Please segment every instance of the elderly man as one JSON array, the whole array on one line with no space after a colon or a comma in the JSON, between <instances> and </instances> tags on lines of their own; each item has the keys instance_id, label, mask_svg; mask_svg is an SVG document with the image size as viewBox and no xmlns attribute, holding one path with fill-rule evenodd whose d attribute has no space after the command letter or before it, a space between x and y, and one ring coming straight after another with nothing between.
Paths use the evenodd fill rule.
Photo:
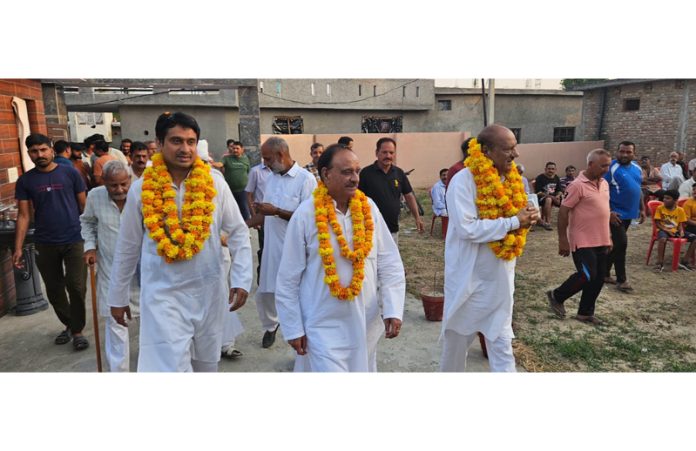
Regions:
<instances>
[{"instance_id":1,"label":"elderly man","mask_svg":"<svg viewBox=\"0 0 696 451\"><path fill-rule=\"evenodd\" d=\"M220 299L228 298L233 311L244 305L251 284L252 264L249 233L224 178L198 158L196 149L201 132L195 118L179 112L173 114L165 113L159 116L155 128L160 153L153 155L153 164L131 187L124 210L113 265L107 303L116 322L126 326L125 316L131 317L128 301L128 288L139 258L141 263L141 323L138 371L216 371L220 357L224 306ZM232 269L229 274L229 293L225 292L224 269L221 263L222 244L220 238L223 232L228 236L227 244L232 261Z\"/></svg>"},{"instance_id":2,"label":"elderly man","mask_svg":"<svg viewBox=\"0 0 696 451\"><path fill-rule=\"evenodd\" d=\"M276 284L276 301L284 337L297 353L295 371L376 371L376 343L370 339L370 326L376 318L387 338L394 338L399 334L404 307L405 289L404 270L398 250L382 217L374 202L357 189L360 169L359 160L351 150L337 144L329 147L319 160L318 165L322 181L312 198L305 201L298 207L289 224ZM383 312L380 317L378 297L381 302Z\"/></svg>"},{"instance_id":3,"label":"elderly man","mask_svg":"<svg viewBox=\"0 0 696 451\"><path fill-rule=\"evenodd\" d=\"M445 247L445 300L442 333L444 340L441 364L441 371L465 371L469 348L480 330L484 334L491 371L516 371L512 348L512 319L515 263L523 249L528 228L539 218L538 209L528 206L522 181L514 165L514 159L519 156L515 136L508 128L493 124L483 129L476 139L471 141L465 169L458 172L451 180L446 195L449 217L449 225ZM495 199L506 199L503 205L496 203ZM482 209L481 204L490 206Z\"/></svg>"},{"instance_id":4,"label":"elderly man","mask_svg":"<svg viewBox=\"0 0 696 451\"><path fill-rule=\"evenodd\" d=\"M324 151L324 146L320 143L313 143L310 149L310 154L312 161L303 167L307 170L319 181L320 177L317 168L319 158Z\"/></svg>"},{"instance_id":5,"label":"elderly man","mask_svg":"<svg viewBox=\"0 0 696 451\"><path fill-rule=\"evenodd\" d=\"M391 138L385 137L377 141L375 154L378 159L372 164L362 169L360 175L360 189L376 203L392 234L394 241L398 243L400 200L402 194L414 218L417 229L421 234L424 230L424 225L419 213L417 202L409 181L403 170L394 164L396 153L396 142Z\"/></svg>"},{"instance_id":6,"label":"elderly man","mask_svg":"<svg viewBox=\"0 0 696 451\"><path fill-rule=\"evenodd\" d=\"M558 219L559 255L564 256L572 255L577 272L572 274L561 286L546 293L551 311L559 318L565 318L566 312L563 303L574 294L582 291L576 319L587 324L599 325L603 322L594 316L596 300L603 286L608 252L612 244L609 226L610 211L609 204L609 185L604 178L612 163L610 153L603 149L595 149L587 155L587 169L579 175L577 181L569 186L568 193L561 206Z\"/></svg>"},{"instance_id":7,"label":"elderly man","mask_svg":"<svg viewBox=\"0 0 696 451\"><path fill-rule=\"evenodd\" d=\"M661 166L660 171L662 178L662 189L666 191L670 189L678 190L680 184L685 181L683 174L682 168L678 163L679 156L678 152L671 152L669 161L665 163Z\"/></svg>"},{"instance_id":8,"label":"elderly man","mask_svg":"<svg viewBox=\"0 0 696 451\"><path fill-rule=\"evenodd\" d=\"M280 269L280 263L288 222L297 208L304 200L309 199L317 185L316 179L307 171L303 169L292 159L287 142L283 138L272 137L261 145L261 154L265 165L271 169L272 173L268 178L262 203L257 203L253 206L256 213L248 223L253 227L263 224L264 230L264 248L261 262L260 279L256 295L256 303L260 321L265 331L262 340L262 348L268 348L273 345L279 324L275 298L277 292L276 279Z\"/></svg>"},{"instance_id":9,"label":"elderly man","mask_svg":"<svg viewBox=\"0 0 696 451\"><path fill-rule=\"evenodd\" d=\"M80 217L82 236L85 240L84 249L84 259L86 264L91 266L97 263L97 294L99 315L105 319L105 354L108 367L112 372L129 372L129 329L115 322L106 303L114 254L118 237L121 215L127 199L127 193L131 184L129 169L121 161L115 160L105 163L103 173L104 185L96 188L89 192L84 213ZM139 288L138 273L131 281L130 290L131 314L136 316L139 300Z\"/></svg>"},{"instance_id":10,"label":"elderly man","mask_svg":"<svg viewBox=\"0 0 696 451\"><path fill-rule=\"evenodd\" d=\"M627 293L634 290L627 280L625 264L628 240L627 231L633 219L638 219L641 224L645 219L645 205L643 201L641 186L642 182L642 171L640 167L635 161L635 144L629 141L622 141L618 147L618 158L612 162L609 170L604 177L609 184L610 196L610 228L613 247L606 261L605 283L616 284L617 289ZM610 274L613 265L616 273L616 279L612 278Z\"/></svg>"}]
</instances>

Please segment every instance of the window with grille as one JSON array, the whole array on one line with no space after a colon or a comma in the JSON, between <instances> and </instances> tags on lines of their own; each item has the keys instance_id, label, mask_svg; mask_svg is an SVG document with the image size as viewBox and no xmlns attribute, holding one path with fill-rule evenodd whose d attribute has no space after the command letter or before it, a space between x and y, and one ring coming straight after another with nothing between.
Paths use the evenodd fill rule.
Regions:
<instances>
[{"instance_id":1,"label":"window with grille","mask_svg":"<svg viewBox=\"0 0 696 451\"><path fill-rule=\"evenodd\" d=\"M76 117L78 125L100 125L104 123L104 117L103 113L83 112L77 112Z\"/></svg>"},{"instance_id":2,"label":"window with grille","mask_svg":"<svg viewBox=\"0 0 696 451\"><path fill-rule=\"evenodd\" d=\"M275 116L273 120L273 124L272 126L274 134L303 134L303 120L301 116Z\"/></svg>"},{"instance_id":3,"label":"window with grille","mask_svg":"<svg viewBox=\"0 0 696 451\"><path fill-rule=\"evenodd\" d=\"M452 105L451 100L438 100L438 110L441 111L451 111L452 107Z\"/></svg>"},{"instance_id":4,"label":"window with grille","mask_svg":"<svg viewBox=\"0 0 696 451\"><path fill-rule=\"evenodd\" d=\"M403 120L403 116L390 117L386 117L364 116L362 119L361 129L363 133L397 133L402 132L403 126L402 124Z\"/></svg>"},{"instance_id":5,"label":"window with grille","mask_svg":"<svg viewBox=\"0 0 696 451\"><path fill-rule=\"evenodd\" d=\"M555 127L554 129L553 142L569 142L574 140L575 127Z\"/></svg>"}]
</instances>

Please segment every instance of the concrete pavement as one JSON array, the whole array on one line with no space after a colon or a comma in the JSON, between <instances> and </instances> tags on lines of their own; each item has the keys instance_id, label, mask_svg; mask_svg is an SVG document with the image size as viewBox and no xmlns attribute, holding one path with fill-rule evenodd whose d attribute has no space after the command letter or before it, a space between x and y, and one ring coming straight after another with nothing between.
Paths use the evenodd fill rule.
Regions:
<instances>
[{"instance_id":1,"label":"concrete pavement","mask_svg":"<svg viewBox=\"0 0 696 451\"><path fill-rule=\"evenodd\" d=\"M54 345L53 340L63 327L55 315L52 308L27 316L19 316L9 313L0 319L0 372L95 372L97 368L91 305L91 296L88 280L87 306L87 324L84 333L90 342L90 348L79 352L73 350L72 344ZM404 322L400 336L392 340L381 339L378 350L378 371L383 372L433 372L438 371L441 345L438 340L442 323L427 321L420 301L408 295L405 303ZM244 355L233 361L222 359L219 368L220 372L292 372L295 352L287 345L279 331L274 345L268 349L261 348L261 338L263 334L253 300L255 284L247 304L238 311L245 330L237 339L236 346ZM469 371L474 372L488 371L488 364L482 355L478 341L474 341L469 356ZM139 320L134 319L131 325L131 372L137 368L138 335ZM102 319L100 325L102 348L104 340L104 324ZM252 241L256 257L256 233L252 230Z\"/></svg>"}]
</instances>

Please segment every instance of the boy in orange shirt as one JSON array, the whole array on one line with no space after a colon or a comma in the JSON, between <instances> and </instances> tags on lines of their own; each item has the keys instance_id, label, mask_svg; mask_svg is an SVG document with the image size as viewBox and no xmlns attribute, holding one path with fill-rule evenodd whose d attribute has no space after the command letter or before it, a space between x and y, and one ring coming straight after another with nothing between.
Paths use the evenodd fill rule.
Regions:
<instances>
[{"instance_id":1,"label":"boy in orange shirt","mask_svg":"<svg viewBox=\"0 0 696 451\"><path fill-rule=\"evenodd\" d=\"M655 268L655 272L662 272L664 264L664 255L667 239L672 238L685 238L691 243L684 259L688 261L689 256L693 255L694 249L694 240L696 236L692 233L683 230L687 220L686 214L683 208L677 206L677 200L680 194L675 190L666 190L663 196L663 205L658 206L655 212L654 218L656 226L658 230L657 236L658 240L658 262ZM691 270L689 266L685 265L683 259L678 266L682 269Z\"/></svg>"}]
</instances>

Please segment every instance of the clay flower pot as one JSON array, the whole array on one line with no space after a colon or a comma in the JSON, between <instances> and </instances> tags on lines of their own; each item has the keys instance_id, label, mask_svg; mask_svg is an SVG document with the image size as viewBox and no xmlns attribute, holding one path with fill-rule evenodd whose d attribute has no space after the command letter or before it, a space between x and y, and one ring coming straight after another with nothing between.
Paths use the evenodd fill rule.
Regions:
<instances>
[{"instance_id":1,"label":"clay flower pot","mask_svg":"<svg viewBox=\"0 0 696 451\"><path fill-rule=\"evenodd\" d=\"M422 292L421 297L426 319L430 321L441 321L443 316L444 294L440 292Z\"/></svg>"}]
</instances>

